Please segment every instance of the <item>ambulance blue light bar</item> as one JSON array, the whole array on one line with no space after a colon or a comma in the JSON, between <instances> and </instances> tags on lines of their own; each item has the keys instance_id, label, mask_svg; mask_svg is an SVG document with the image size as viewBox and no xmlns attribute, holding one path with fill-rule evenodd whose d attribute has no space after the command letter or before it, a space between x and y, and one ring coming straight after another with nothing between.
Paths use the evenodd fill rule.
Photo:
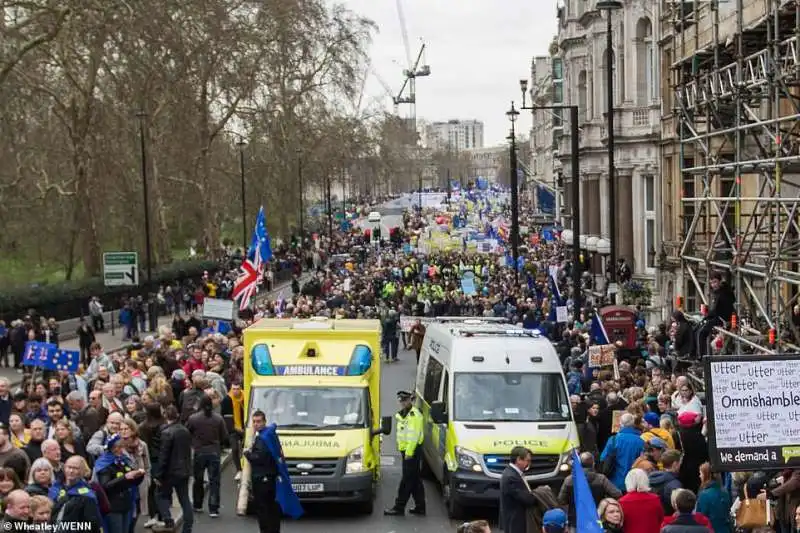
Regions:
<instances>
[{"instance_id":1,"label":"ambulance blue light bar","mask_svg":"<svg viewBox=\"0 0 800 533\"><path fill-rule=\"evenodd\" d=\"M266 344L258 344L251 349L251 364L255 373L262 376L362 376L372 367L372 351L367 345L357 345L353 351L348 366L334 365L306 364L290 365L273 365L269 349Z\"/></svg>"},{"instance_id":2,"label":"ambulance blue light bar","mask_svg":"<svg viewBox=\"0 0 800 533\"><path fill-rule=\"evenodd\" d=\"M353 350L349 364L347 368L347 376L360 376L365 374L371 368L372 360L372 351L369 346L363 345L357 345Z\"/></svg>"},{"instance_id":3,"label":"ambulance blue light bar","mask_svg":"<svg viewBox=\"0 0 800 533\"><path fill-rule=\"evenodd\" d=\"M262 376L266 376L275 375L275 369L272 363L271 356L268 346L265 344L256 344L251 351L251 365L255 373Z\"/></svg>"}]
</instances>

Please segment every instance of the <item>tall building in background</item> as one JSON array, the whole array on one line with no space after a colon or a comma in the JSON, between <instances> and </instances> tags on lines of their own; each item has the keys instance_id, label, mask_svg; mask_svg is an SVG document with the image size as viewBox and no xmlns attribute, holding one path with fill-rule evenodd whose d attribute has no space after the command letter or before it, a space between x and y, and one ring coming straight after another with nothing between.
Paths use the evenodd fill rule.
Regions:
<instances>
[{"instance_id":1,"label":"tall building in background","mask_svg":"<svg viewBox=\"0 0 800 533\"><path fill-rule=\"evenodd\" d=\"M532 205L537 206L537 188L543 186L554 193L555 201L556 219L561 221L561 208L562 202L561 193L563 185L561 178L561 163L557 151L563 128L562 114L560 110L538 109L533 112L530 134L530 160L528 164L527 187ZM528 97L534 106L551 106L563 104L563 66L561 58L549 56L535 56L531 64L531 80ZM554 47L552 52L557 53L558 49Z\"/></svg>"},{"instance_id":2,"label":"tall building in background","mask_svg":"<svg viewBox=\"0 0 800 533\"><path fill-rule=\"evenodd\" d=\"M427 125L423 138L427 141L427 147L434 151L444 151L449 149L459 151L484 147L484 127L483 122L476 120L462 120L454 119L443 122L433 122Z\"/></svg>"}]
</instances>

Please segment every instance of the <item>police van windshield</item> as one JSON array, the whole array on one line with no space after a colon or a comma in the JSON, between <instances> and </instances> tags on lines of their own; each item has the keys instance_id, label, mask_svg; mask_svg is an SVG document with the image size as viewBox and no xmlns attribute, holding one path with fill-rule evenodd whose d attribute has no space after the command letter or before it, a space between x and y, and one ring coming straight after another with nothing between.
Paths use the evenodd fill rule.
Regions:
<instances>
[{"instance_id":1,"label":"police van windshield","mask_svg":"<svg viewBox=\"0 0 800 533\"><path fill-rule=\"evenodd\" d=\"M504 421L523 422L566 421L570 420L570 406L561 374L483 373L456 373L454 381L454 420L463 421Z\"/></svg>"},{"instance_id":2,"label":"police van windshield","mask_svg":"<svg viewBox=\"0 0 800 533\"><path fill-rule=\"evenodd\" d=\"M338 429L361 428L368 426L368 393L366 388L334 388L266 387L254 387L251 394L250 413L258 409L265 412L267 423L275 423L281 428L289 429L296 428L311 429L315 428Z\"/></svg>"}]
</instances>

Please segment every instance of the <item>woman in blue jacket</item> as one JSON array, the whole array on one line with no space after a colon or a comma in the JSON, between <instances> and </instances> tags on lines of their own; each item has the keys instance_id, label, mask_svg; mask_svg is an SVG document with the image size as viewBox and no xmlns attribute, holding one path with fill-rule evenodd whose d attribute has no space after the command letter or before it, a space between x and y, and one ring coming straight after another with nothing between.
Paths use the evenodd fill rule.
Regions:
<instances>
[{"instance_id":1,"label":"woman in blue jacket","mask_svg":"<svg viewBox=\"0 0 800 533\"><path fill-rule=\"evenodd\" d=\"M706 516L711 523L714 533L733 533L734 528L731 520L730 511L732 504L731 496L722 486L720 475L712 472L710 463L706 462L699 467L701 484L696 503L696 511Z\"/></svg>"},{"instance_id":2,"label":"woman in blue jacket","mask_svg":"<svg viewBox=\"0 0 800 533\"><path fill-rule=\"evenodd\" d=\"M604 470L613 484L625 493L625 477L630 470L635 460L644 452L644 442L641 438L641 431L634 426L635 420L633 414L625 412L620 418L620 429L618 433L608 440L600 458L601 462L614 461L607 470L604 464Z\"/></svg>"}]
</instances>

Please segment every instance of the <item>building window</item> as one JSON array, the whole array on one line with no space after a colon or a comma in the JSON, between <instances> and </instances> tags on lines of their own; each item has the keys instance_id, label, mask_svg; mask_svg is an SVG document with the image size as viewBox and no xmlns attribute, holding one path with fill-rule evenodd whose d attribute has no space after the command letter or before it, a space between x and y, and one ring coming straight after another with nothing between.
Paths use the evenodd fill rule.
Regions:
<instances>
[{"instance_id":1,"label":"building window","mask_svg":"<svg viewBox=\"0 0 800 533\"><path fill-rule=\"evenodd\" d=\"M642 179L643 183L645 229L644 242L645 246L644 251L646 259L646 265L647 269L651 269L655 268L655 259L650 251L657 251L656 222L656 212L655 207L657 204L654 175L644 175Z\"/></svg>"},{"instance_id":2,"label":"building window","mask_svg":"<svg viewBox=\"0 0 800 533\"><path fill-rule=\"evenodd\" d=\"M636 31L637 77L637 104L641 106L649 105L658 95L656 68L657 68L657 59L651 21L646 18L641 18L637 24Z\"/></svg>"},{"instance_id":3,"label":"building window","mask_svg":"<svg viewBox=\"0 0 800 533\"><path fill-rule=\"evenodd\" d=\"M656 222L654 218L647 217L646 220L645 243L646 264L648 269L655 269L655 256L652 252L656 251Z\"/></svg>"},{"instance_id":4,"label":"building window","mask_svg":"<svg viewBox=\"0 0 800 533\"><path fill-rule=\"evenodd\" d=\"M552 110L552 128L561 128L563 125L563 109L559 108Z\"/></svg>"},{"instance_id":5,"label":"building window","mask_svg":"<svg viewBox=\"0 0 800 533\"><path fill-rule=\"evenodd\" d=\"M691 201L682 201L682 231L684 239L688 236L695 213L695 202ZM683 174L682 193L682 198L695 198L695 183L693 175L689 174Z\"/></svg>"},{"instance_id":6,"label":"building window","mask_svg":"<svg viewBox=\"0 0 800 533\"><path fill-rule=\"evenodd\" d=\"M557 81L553 83L553 101L555 104L559 104L563 102L563 81Z\"/></svg>"},{"instance_id":7,"label":"building window","mask_svg":"<svg viewBox=\"0 0 800 533\"><path fill-rule=\"evenodd\" d=\"M552 63L552 76L553 80L559 80L563 79L563 64L562 59L558 58L553 58Z\"/></svg>"},{"instance_id":8,"label":"building window","mask_svg":"<svg viewBox=\"0 0 800 533\"><path fill-rule=\"evenodd\" d=\"M697 289L691 278L687 277L684 282L686 285L686 292L685 311L688 313L695 313L699 312L700 305L701 301L698 294Z\"/></svg>"},{"instance_id":9,"label":"building window","mask_svg":"<svg viewBox=\"0 0 800 533\"><path fill-rule=\"evenodd\" d=\"M645 206L645 212L655 212L655 177L651 175L644 176Z\"/></svg>"}]
</instances>

